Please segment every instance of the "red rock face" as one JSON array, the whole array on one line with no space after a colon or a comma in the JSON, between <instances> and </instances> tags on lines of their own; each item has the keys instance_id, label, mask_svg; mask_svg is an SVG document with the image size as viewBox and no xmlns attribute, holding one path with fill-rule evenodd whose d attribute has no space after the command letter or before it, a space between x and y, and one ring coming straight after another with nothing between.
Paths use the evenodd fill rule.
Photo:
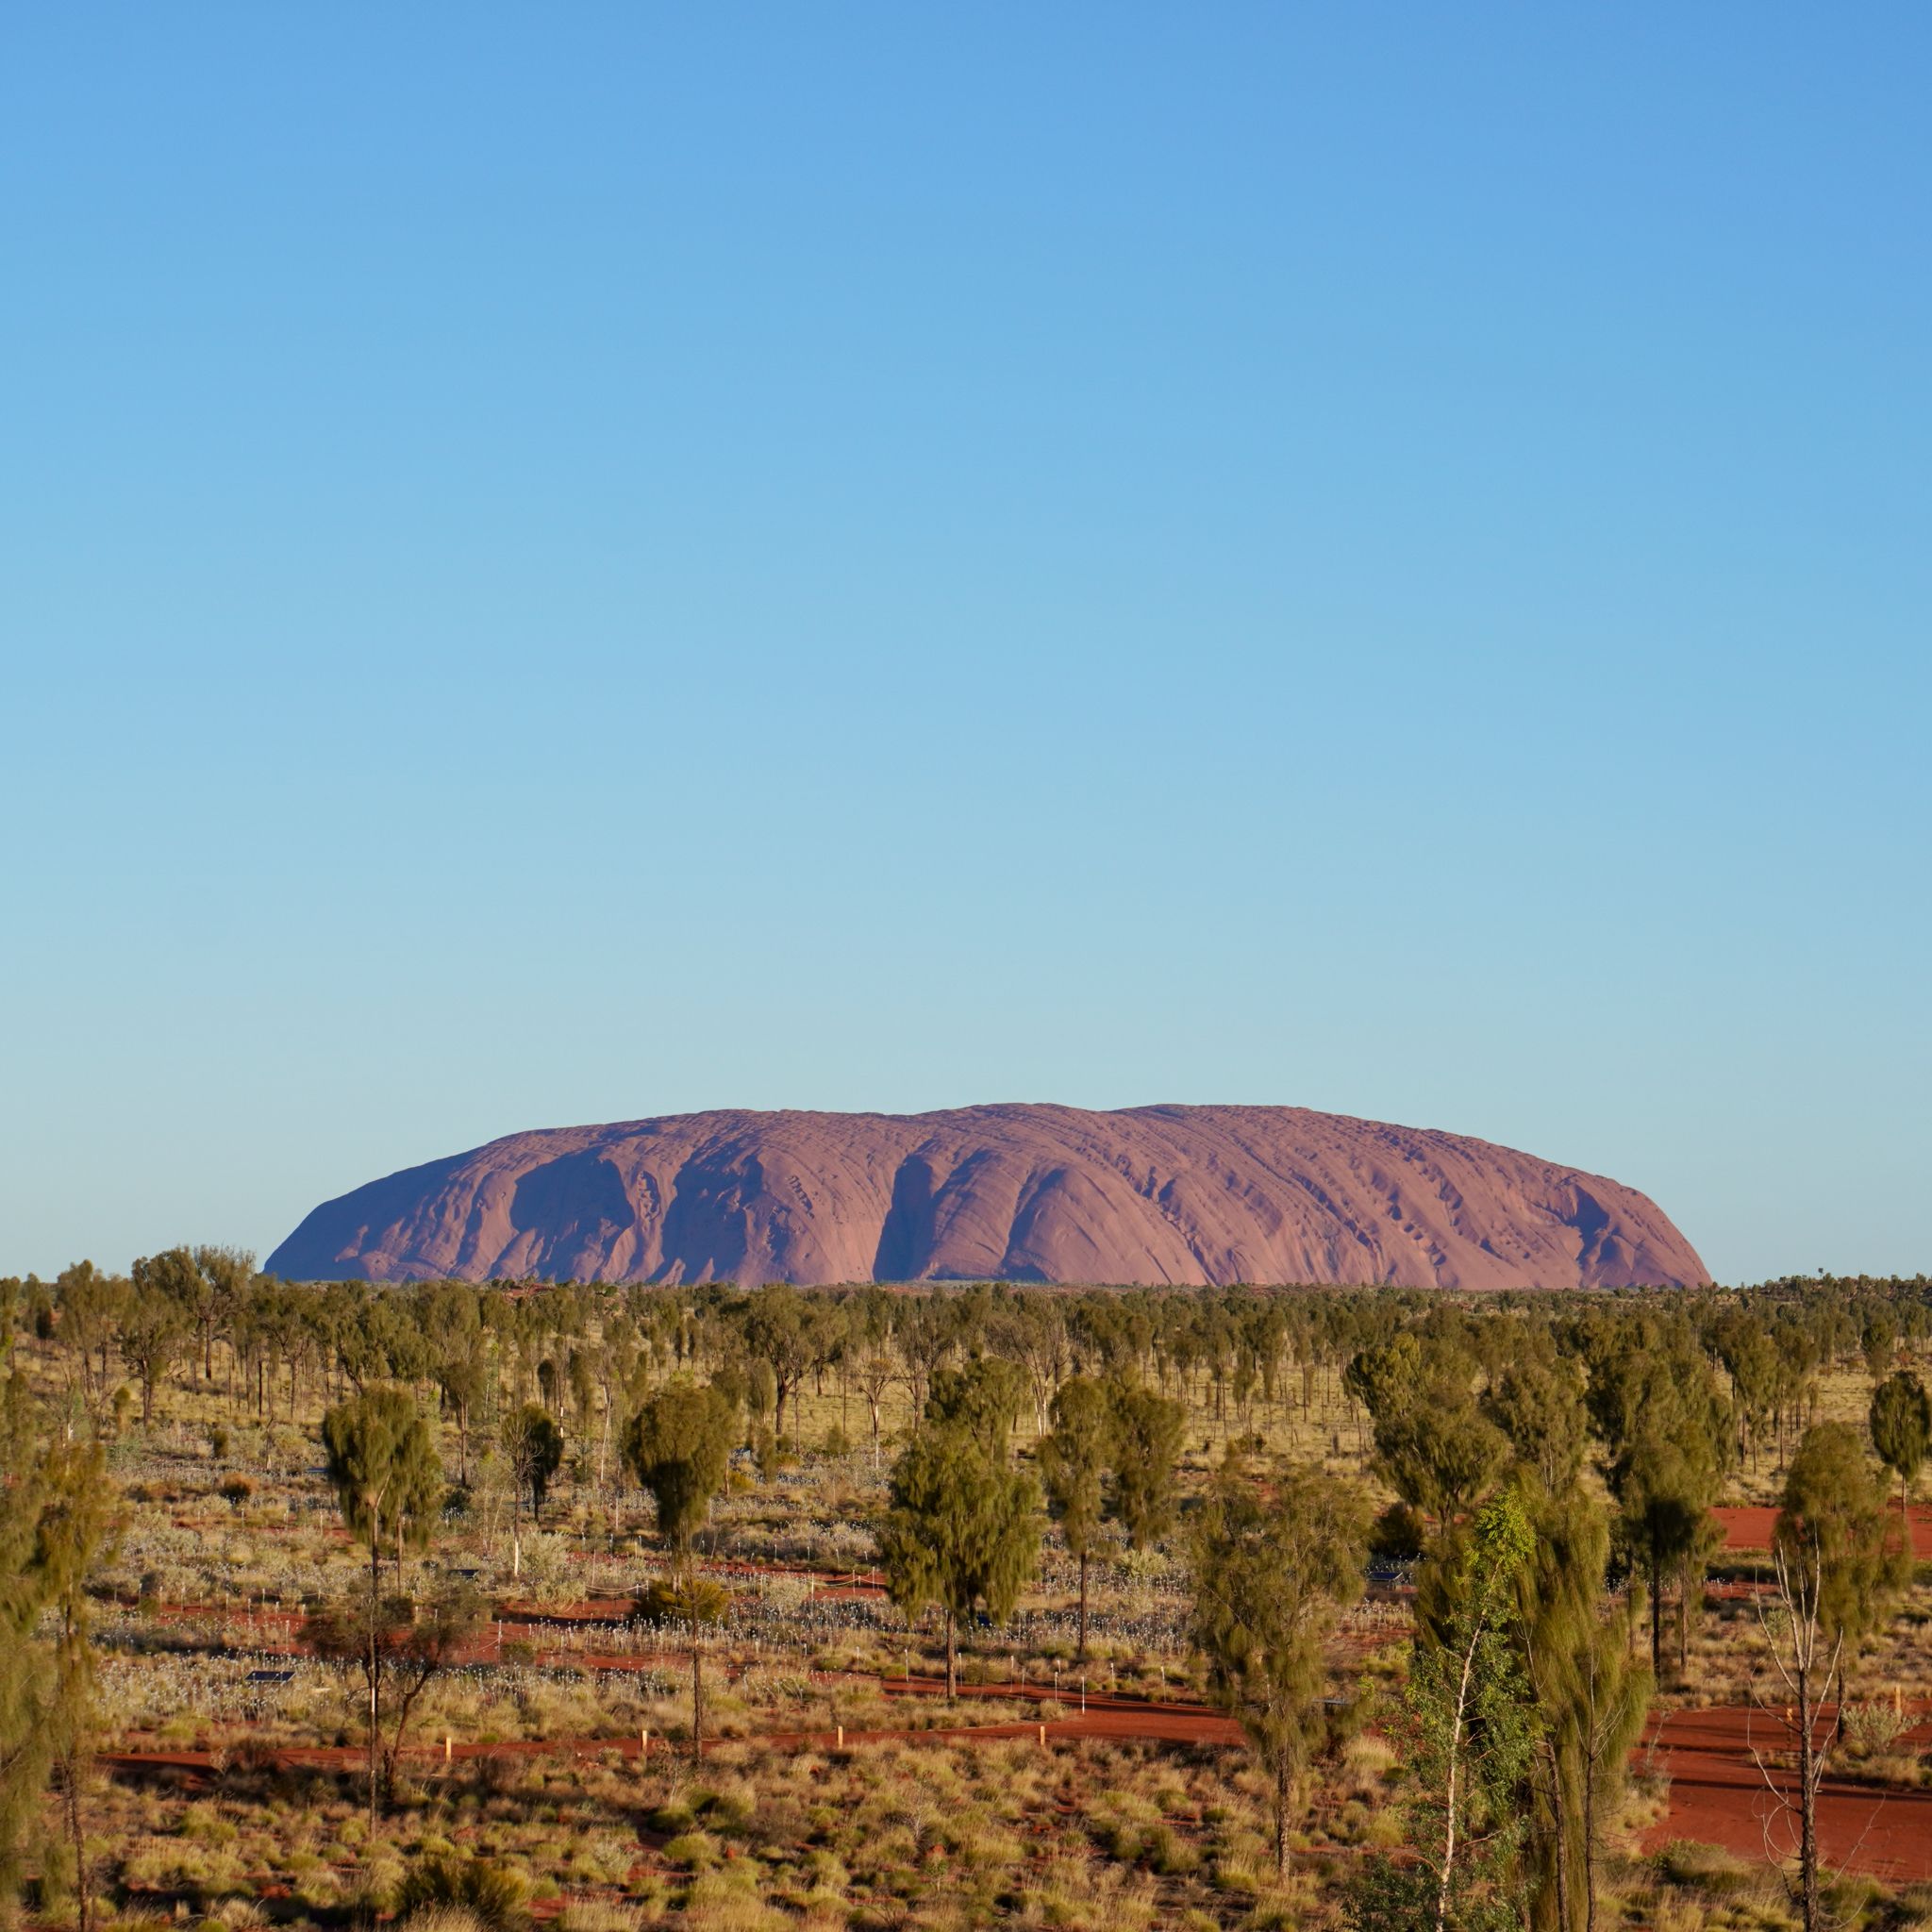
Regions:
<instances>
[{"instance_id":1,"label":"red rock face","mask_svg":"<svg viewBox=\"0 0 1932 1932\"><path fill-rule=\"evenodd\" d=\"M1475 1140L1291 1108L1174 1106L1095 1113L1051 1106L990 1106L914 1116L726 1111L522 1134L374 1182L313 1210L266 1264L286 1278L402 1281L446 1277L815 1284L980 1279L1120 1284L1383 1283L1470 1289L1694 1284L1708 1278L1695 1251L1648 1198L1622 1185Z\"/></svg>"}]
</instances>

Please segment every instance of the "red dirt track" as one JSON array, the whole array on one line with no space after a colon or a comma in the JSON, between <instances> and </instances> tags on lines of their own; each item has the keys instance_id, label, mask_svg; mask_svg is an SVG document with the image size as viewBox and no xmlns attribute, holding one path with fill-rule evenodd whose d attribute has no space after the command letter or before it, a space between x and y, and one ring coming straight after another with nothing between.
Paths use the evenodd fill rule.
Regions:
<instances>
[{"instance_id":1,"label":"red dirt track","mask_svg":"<svg viewBox=\"0 0 1932 1932\"><path fill-rule=\"evenodd\" d=\"M1743 1552L1769 1552L1777 1514L1776 1507L1762 1506L1723 1506L1712 1508L1711 1514L1724 1531L1724 1548ZM1932 1559L1932 1506L1914 1505L1910 1518L1913 1551L1916 1557ZM1896 1514L1895 1499L1891 1507Z\"/></svg>"},{"instance_id":2,"label":"red dirt track","mask_svg":"<svg viewBox=\"0 0 1932 1932\"><path fill-rule=\"evenodd\" d=\"M1745 1707L1670 1712L1652 1726L1657 1764L1670 1778L1670 1809L1646 1836L1647 1850L1681 1838L1714 1844L1753 1861L1767 1857L1766 1822L1772 1829L1769 1849L1774 1856L1790 1856L1796 1840L1792 1820L1775 1816L1780 1809L1752 1755L1760 1751L1782 1790L1790 1790L1791 1774L1779 1767L1789 1754L1790 1739L1776 1717ZM1817 1815L1820 1853L1826 1866L1896 1882L1932 1879L1932 1790L1882 1788L1832 1776L1821 1788ZM1932 1742L1932 1724L1921 1722L1903 1741L1922 1749Z\"/></svg>"}]
</instances>

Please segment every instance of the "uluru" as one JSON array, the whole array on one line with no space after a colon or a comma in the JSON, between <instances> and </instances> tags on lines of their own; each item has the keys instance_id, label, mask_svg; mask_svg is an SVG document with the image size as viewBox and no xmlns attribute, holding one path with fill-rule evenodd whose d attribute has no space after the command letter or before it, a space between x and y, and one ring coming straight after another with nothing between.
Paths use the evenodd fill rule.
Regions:
<instances>
[{"instance_id":1,"label":"uluru","mask_svg":"<svg viewBox=\"0 0 1932 1932\"><path fill-rule=\"evenodd\" d=\"M914 1115L727 1110L520 1133L371 1182L315 1208L268 1259L268 1270L291 1279L506 1279L824 1284L971 1280L1192 1286L1293 1283L1493 1289L1696 1285L1709 1278L1694 1248L1649 1197L1615 1181L1475 1139L1292 1108L1172 1105L1095 1112L1051 1105L990 1105Z\"/></svg>"}]
</instances>

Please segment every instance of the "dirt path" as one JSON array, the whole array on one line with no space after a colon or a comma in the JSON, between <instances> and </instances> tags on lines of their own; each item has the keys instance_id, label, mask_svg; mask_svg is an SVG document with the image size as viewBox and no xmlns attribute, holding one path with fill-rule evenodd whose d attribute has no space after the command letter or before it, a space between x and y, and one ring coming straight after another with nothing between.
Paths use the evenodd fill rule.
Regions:
<instances>
[{"instance_id":1,"label":"dirt path","mask_svg":"<svg viewBox=\"0 0 1932 1932\"><path fill-rule=\"evenodd\" d=\"M1724 1548L1743 1552L1769 1552L1778 1510L1773 1506L1718 1506L1710 1513L1724 1531ZM1932 1506L1918 1504L1911 1509L1910 1525L1914 1556L1923 1558L1932 1558ZM1890 1507L1891 1515L1897 1516L1897 1502L1894 1495Z\"/></svg>"},{"instance_id":2,"label":"dirt path","mask_svg":"<svg viewBox=\"0 0 1932 1932\"><path fill-rule=\"evenodd\" d=\"M1796 1842L1790 1818L1784 1818L1753 1757L1754 1745L1770 1762L1790 1741L1776 1720L1744 1707L1670 1712L1653 1724L1657 1764L1670 1778L1670 1811L1646 1836L1645 1848L1653 1850L1678 1838L1716 1844L1749 1860L1768 1857L1766 1827L1771 1826L1770 1851L1780 1856ZM1820 1792L1817 1817L1821 1856L1827 1866L1897 1882L1932 1879L1932 1790L1882 1789L1840 1777L1827 1779ZM1932 1744L1932 1724L1921 1724L1906 1736L1911 1746ZM1790 1774L1774 1770L1780 1790L1791 1790Z\"/></svg>"}]
</instances>

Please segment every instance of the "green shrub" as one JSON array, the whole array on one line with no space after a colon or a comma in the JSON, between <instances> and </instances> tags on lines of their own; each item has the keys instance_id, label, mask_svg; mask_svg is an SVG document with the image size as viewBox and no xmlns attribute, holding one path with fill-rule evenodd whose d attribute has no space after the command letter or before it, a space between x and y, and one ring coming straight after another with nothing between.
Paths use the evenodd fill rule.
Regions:
<instances>
[{"instance_id":1,"label":"green shrub","mask_svg":"<svg viewBox=\"0 0 1932 1932\"><path fill-rule=\"evenodd\" d=\"M474 1916L485 1932L514 1932L525 1923L527 1890L524 1881L515 1872L485 1859L436 1856L418 1860L397 1886L392 1907L399 1917L409 1918L425 1908L459 1907Z\"/></svg>"},{"instance_id":2,"label":"green shrub","mask_svg":"<svg viewBox=\"0 0 1932 1932\"><path fill-rule=\"evenodd\" d=\"M1153 1871L1163 1876L1187 1876L1198 1870L1201 1861L1199 1852L1192 1842L1174 1832L1164 1822L1150 1828L1143 1839L1142 1855Z\"/></svg>"},{"instance_id":3,"label":"green shrub","mask_svg":"<svg viewBox=\"0 0 1932 1932\"><path fill-rule=\"evenodd\" d=\"M663 1848L663 1855L670 1861L696 1870L706 1869L717 1862L720 1855L719 1841L702 1830L689 1830L671 1840Z\"/></svg>"}]
</instances>

